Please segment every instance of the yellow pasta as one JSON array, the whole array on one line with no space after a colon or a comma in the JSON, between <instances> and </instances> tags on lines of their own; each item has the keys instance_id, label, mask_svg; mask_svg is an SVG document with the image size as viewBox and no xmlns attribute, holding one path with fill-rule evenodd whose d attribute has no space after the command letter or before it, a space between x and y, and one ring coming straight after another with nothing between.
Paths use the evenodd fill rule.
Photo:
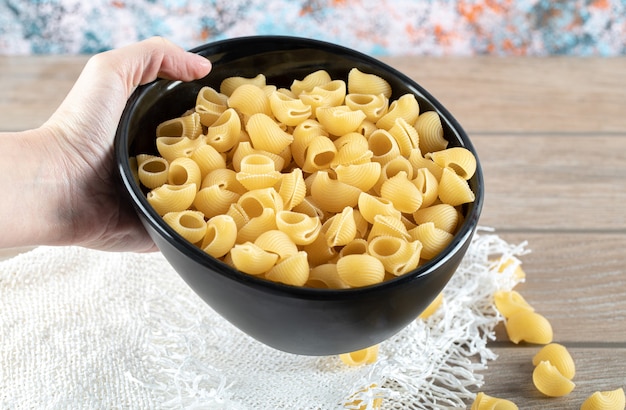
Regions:
<instances>
[{"instance_id":1,"label":"yellow pasta","mask_svg":"<svg viewBox=\"0 0 626 410\"><path fill-rule=\"evenodd\" d=\"M420 149L423 154L442 150L447 148L448 142L444 137L444 133L440 117L435 111L427 111L420 114L415 122L415 127L420 137Z\"/></svg>"},{"instance_id":2,"label":"yellow pasta","mask_svg":"<svg viewBox=\"0 0 626 410\"><path fill-rule=\"evenodd\" d=\"M169 164L167 160L159 156L141 154L136 156L138 169L137 174L139 181L145 186L150 189L153 189L166 183L168 178Z\"/></svg>"},{"instance_id":3,"label":"yellow pasta","mask_svg":"<svg viewBox=\"0 0 626 410\"><path fill-rule=\"evenodd\" d=\"M237 231L237 226L234 220L231 216L224 214L211 217L207 222L206 232L201 245L203 251L216 258L222 257L228 253L236 243Z\"/></svg>"},{"instance_id":4,"label":"yellow pasta","mask_svg":"<svg viewBox=\"0 0 626 410\"><path fill-rule=\"evenodd\" d=\"M541 361L535 368L532 375L533 383L538 390L545 395L551 397L561 397L567 395L572 392L575 387L575 383L560 373L558 369L548 361Z\"/></svg>"},{"instance_id":5,"label":"yellow pasta","mask_svg":"<svg viewBox=\"0 0 626 410\"><path fill-rule=\"evenodd\" d=\"M382 129L389 130L395 125L397 119L402 118L408 123L411 124L415 123L419 115L419 105L414 94L406 94L391 103L386 114L381 117L376 123L377 127Z\"/></svg>"},{"instance_id":6,"label":"yellow pasta","mask_svg":"<svg viewBox=\"0 0 626 410\"><path fill-rule=\"evenodd\" d=\"M333 79L324 69L313 72L284 89L267 83L265 76L225 78L218 90L203 86L196 95L195 106L180 116L158 124L156 136L157 155L137 154L136 179L148 192L147 201L174 226L197 229L186 237L208 254L244 272L289 285L339 289L373 284L411 271L446 248L462 219L460 205L474 200L468 180L475 172L475 158L465 148L448 148L437 112L421 113L416 96L408 93L390 102L392 88L384 78L353 68L344 79Z\"/></svg>"},{"instance_id":7,"label":"yellow pasta","mask_svg":"<svg viewBox=\"0 0 626 410\"><path fill-rule=\"evenodd\" d=\"M317 237L321 229L321 223L319 217L312 217L305 214L291 211L281 211L276 216L277 229L278 229L288 235L295 244L300 245L307 245L312 243Z\"/></svg>"},{"instance_id":8,"label":"yellow pasta","mask_svg":"<svg viewBox=\"0 0 626 410\"><path fill-rule=\"evenodd\" d=\"M169 212L183 211L189 208L192 204L196 195L196 184L182 185L175 185L165 184L152 190L147 195L147 201L155 210L161 216Z\"/></svg>"},{"instance_id":9,"label":"yellow pasta","mask_svg":"<svg viewBox=\"0 0 626 410\"><path fill-rule=\"evenodd\" d=\"M266 78L263 74L259 74L252 78L248 78L239 76L235 76L229 77L223 80L220 85L220 93L221 93L227 96L231 96L235 89L243 85L248 84L254 85L262 89L266 84Z\"/></svg>"},{"instance_id":10,"label":"yellow pasta","mask_svg":"<svg viewBox=\"0 0 626 410\"><path fill-rule=\"evenodd\" d=\"M366 348L351 352L347 353L341 354L339 356L342 362L350 366L358 366L375 363L377 361L379 349L379 345L375 345Z\"/></svg>"},{"instance_id":11,"label":"yellow pasta","mask_svg":"<svg viewBox=\"0 0 626 410\"><path fill-rule=\"evenodd\" d=\"M280 261L266 273L266 278L273 281L295 286L304 286L309 277L309 265L307 259L307 253L303 251L300 251L294 255L292 255L281 261Z\"/></svg>"},{"instance_id":12,"label":"yellow pasta","mask_svg":"<svg viewBox=\"0 0 626 410\"><path fill-rule=\"evenodd\" d=\"M265 273L275 266L278 257L275 253L268 252L251 242L248 242L234 245L229 254L235 268L245 273L253 275L260 275Z\"/></svg>"},{"instance_id":13,"label":"yellow pasta","mask_svg":"<svg viewBox=\"0 0 626 410\"><path fill-rule=\"evenodd\" d=\"M196 243L202 240L206 234L207 226L202 213L198 211L184 210L185 211L169 212L163 215L163 220L179 234L191 243Z\"/></svg>"},{"instance_id":14,"label":"yellow pasta","mask_svg":"<svg viewBox=\"0 0 626 410\"><path fill-rule=\"evenodd\" d=\"M276 154L279 154L293 142L293 136L285 131L269 116L263 113L259 113L251 116L248 120L245 127L254 148Z\"/></svg>"},{"instance_id":15,"label":"yellow pasta","mask_svg":"<svg viewBox=\"0 0 626 410\"><path fill-rule=\"evenodd\" d=\"M547 344L552 342L553 336L553 331L550 322L543 316L535 312L522 309L512 314L505 322L505 327L509 338L513 343L517 344L523 341L534 344Z\"/></svg>"},{"instance_id":16,"label":"yellow pasta","mask_svg":"<svg viewBox=\"0 0 626 410\"><path fill-rule=\"evenodd\" d=\"M390 85L386 80L379 76L373 74L365 73L356 68L352 68L348 74L348 81L347 85L349 94L373 94L375 95L382 94L387 98L391 97L392 90Z\"/></svg>"},{"instance_id":17,"label":"yellow pasta","mask_svg":"<svg viewBox=\"0 0 626 410\"><path fill-rule=\"evenodd\" d=\"M498 291L494 293L494 302L497 309L505 318L509 318L518 311L523 310L531 312L534 312L534 308L516 291L512 290L510 291Z\"/></svg>"},{"instance_id":18,"label":"yellow pasta","mask_svg":"<svg viewBox=\"0 0 626 410\"><path fill-rule=\"evenodd\" d=\"M219 152L226 152L236 145L239 140L241 129L241 121L235 109L229 108L222 113L209 128L205 138L205 142L215 148Z\"/></svg>"},{"instance_id":19,"label":"yellow pasta","mask_svg":"<svg viewBox=\"0 0 626 410\"><path fill-rule=\"evenodd\" d=\"M383 281L385 274L385 268L381 261L373 256L366 254L351 254L341 257L337 262L337 271L339 276L343 282L352 287L358 287L367 286L379 283Z\"/></svg>"},{"instance_id":20,"label":"yellow pasta","mask_svg":"<svg viewBox=\"0 0 626 410\"><path fill-rule=\"evenodd\" d=\"M359 94L354 93L346 95L345 103L352 111L360 111L364 113L366 117L366 119L373 123L377 121L387 112L389 99L383 94Z\"/></svg>"},{"instance_id":21,"label":"yellow pasta","mask_svg":"<svg viewBox=\"0 0 626 410\"><path fill-rule=\"evenodd\" d=\"M476 396L470 410L517 410L518 406L511 401L505 399L493 397L486 394L480 391Z\"/></svg>"},{"instance_id":22,"label":"yellow pasta","mask_svg":"<svg viewBox=\"0 0 626 410\"><path fill-rule=\"evenodd\" d=\"M583 402L579 410L623 410L626 405L626 396L622 387L611 391L596 391Z\"/></svg>"},{"instance_id":23,"label":"yellow pasta","mask_svg":"<svg viewBox=\"0 0 626 410\"><path fill-rule=\"evenodd\" d=\"M574 378L575 374L575 364L573 359L566 347L557 343L550 343L541 348L535 355L532 360L533 365L536 366L543 361L546 361L555 366L562 375L570 380Z\"/></svg>"}]
</instances>

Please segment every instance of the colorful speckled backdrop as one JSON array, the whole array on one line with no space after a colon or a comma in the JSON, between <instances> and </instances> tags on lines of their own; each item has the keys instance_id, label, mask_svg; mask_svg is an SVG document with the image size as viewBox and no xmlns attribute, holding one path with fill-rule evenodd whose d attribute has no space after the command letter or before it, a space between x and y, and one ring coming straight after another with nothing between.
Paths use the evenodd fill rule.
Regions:
<instances>
[{"instance_id":1,"label":"colorful speckled backdrop","mask_svg":"<svg viewBox=\"0 0 626 410\"><path fill-rule=\"evenodd\" d=\"M186 49L217 39L256 34L291 34L335 42L374 55L420 54L425 55L470 55L485 54L508 55L589 55L611 56L624 54L626 50L626 0L458 0L192 0L0 0L0 54L92 53L116 47L154 35L163 35Z\"/></svg>"}]
</instances>

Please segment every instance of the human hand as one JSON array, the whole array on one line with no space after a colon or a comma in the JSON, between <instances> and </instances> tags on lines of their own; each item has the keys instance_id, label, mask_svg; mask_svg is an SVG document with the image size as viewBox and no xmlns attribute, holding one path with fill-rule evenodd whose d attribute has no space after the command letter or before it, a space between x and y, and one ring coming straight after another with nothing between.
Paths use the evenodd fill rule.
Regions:
<instances>
[{"instance_id":1,"label":"human hand","mask_svg":"<svg viewBox=\"0 0 626 410\"><path fill-rule=\"evenodd\" d=\"M30 134L32 144L44 144L45 150L40 159L49 167L45 188L50 195L42 205L56 207L56 212L46 212L50 231L38 232L32 244L25 238L16 246L45 244L62 245L75 245L104 250L143 251L155 250L155 246L145 231L132 209L120 195L117 187L113 146L114 136L122 113L128 99L137 86L161 78L188 81L206 76L211 68L210 62L203 57L186 52L163 38L155 37L129 46L95 55L89 60L72 89L58 109L36 134Z\"/></svg>"}]
</instances>

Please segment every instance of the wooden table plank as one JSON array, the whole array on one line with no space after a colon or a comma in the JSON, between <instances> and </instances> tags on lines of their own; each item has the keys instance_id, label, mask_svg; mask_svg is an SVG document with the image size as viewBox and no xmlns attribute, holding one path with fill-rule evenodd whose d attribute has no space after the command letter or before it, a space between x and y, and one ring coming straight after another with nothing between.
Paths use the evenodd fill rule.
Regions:
<instances>
[{"instance_id":1,"label":"wooden table plank","mask_svg":"<svg viewBox=\"0 0 626 410\"><path fill-rule=\"evenodd\" d=\"M532 359L542 346L529 346L497 347L493 349L499 356L497 360L490 362L489 368L484 374L484 385L479 389L491 396L504 398L512 401L518 405L520 409L578 409L584 400L596 391L614 390L621 387L626 388L626 374L623 366L626 361L626 348L605 349L593 347L585 348L565 344L576 364L576 374L573 380L576 385L575 389L567 396L556 398L546 397L536 389L532 381L533 368Z\"/></svg>"},{"instance_id":2,"label":"wooden table plank","mask_svg":"<svg viewBox=\"0 0 626 410\"><path fill-rule=\"evenodd\" d=\"M472 139L475 144L485 175L486 198L481 223L501 229L522 231L537 230L579 231L583 230L598 231L626 232L626 172L626 134L612 135L589 133L581 136L540 134L534 135L475 135Z\"/></svg>"},{"instance_id":3,"label":"wooden table plank","mask_svg":"<svg viewBox=\"0 0 626 410\"><path fill-rule=\"evenodd\" d=\"M583 58L559 57L537 58L502 58L486 56L469 58L459 57L436 58L418 57L392 57L383 60L414 79L428 90L448 108L468 132L473 133L508 131L518 133L551 132L571 132L576 133L594 131L621 132L626 129L626 75L626 58Z\"/></svg>"}]
</instances>

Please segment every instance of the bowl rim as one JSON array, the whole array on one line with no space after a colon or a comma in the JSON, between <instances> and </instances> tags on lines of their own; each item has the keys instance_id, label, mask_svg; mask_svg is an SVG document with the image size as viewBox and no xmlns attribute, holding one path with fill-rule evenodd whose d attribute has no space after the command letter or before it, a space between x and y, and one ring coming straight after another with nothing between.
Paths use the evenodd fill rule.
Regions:
<instances>
[{"instance_id":1,"label":"bowl rim","mask_svg":"<svg viewBox=\"0 0 626 410\"><path fill-rule=\"evenodd\" d=\"M203 44L188 50L192 53L214 55L220 50L231 48L252 42L265 43L296 43L300 46L345 55L366 61L368 65L373 65L399 80L418 90L455 132L463 146L471 151L476 157L477 166L473 178L476 182L474 191L475 197L471 210L454 236L453 240L437 256L410 272L400 276L375 284L357 288L339 289L324 289L290 285L272 281L244 273L209 255L193 244L187 241L164 222L151 206L132 175L128 143L129 135L127 122L135 106L140 103L144 94L157 84L164 83L172 87L182 81L158 79L136 88L128 100L119 122L114 141L114 151L118 175L121 180L126 196L130 196L134 209L141 214L146 222L172 245L199 264L211 270L213 274L218 274L232 280L262 288L266 291L292 298L328 300L339 299L344 300L353 297L361 297L365 294L383 292L389 288L398 286L433 274L474 235L482 209L484 198L484 179L480 162L476 151L468 135L448 110L433 96L413 79L389 65L374 57L344 46L320 40L294 36L276 35L253 35L220 40ZM213 70L220 67L213 62Z\"/></svg>"}]
</instances>

